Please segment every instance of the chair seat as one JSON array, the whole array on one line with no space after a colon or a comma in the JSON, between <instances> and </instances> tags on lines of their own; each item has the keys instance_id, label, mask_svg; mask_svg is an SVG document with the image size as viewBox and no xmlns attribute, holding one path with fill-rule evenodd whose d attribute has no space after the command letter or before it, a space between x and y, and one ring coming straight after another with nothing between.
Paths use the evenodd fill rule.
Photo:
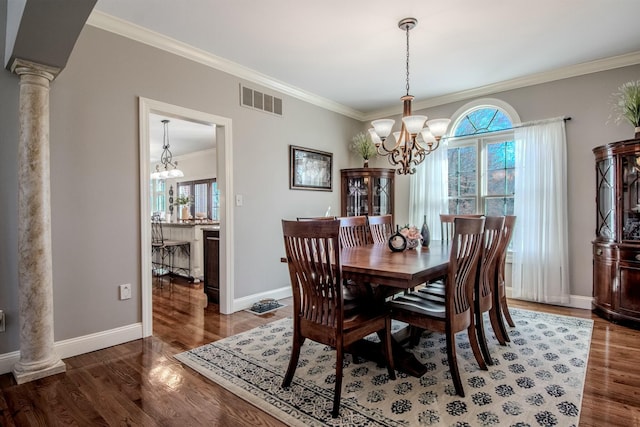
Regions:
<instances>
[{"instance_id":1,"label":"chair seat","mask_svg":"<svg viewBox=\"0 0 640 427\"><path fill-rule=\"evenodd\" d=\"M410 294L401 296L388 303L388 305L392 311L395 309L400 309L408 311L428 317L431 317L444 320L446 313L446 309L444 304L415 294L415 292Z\"/></svg>"},{"instance_id":2,"label":"chair seat","mask_svg":"<svg viewBox=\"0 0 640 427\"><path fill-rule=\"evenodd\" d=\"M175 246L191 245L189 241L175 240L164 240L163 245L164 247Z\"/></svg>"}]
</instances>

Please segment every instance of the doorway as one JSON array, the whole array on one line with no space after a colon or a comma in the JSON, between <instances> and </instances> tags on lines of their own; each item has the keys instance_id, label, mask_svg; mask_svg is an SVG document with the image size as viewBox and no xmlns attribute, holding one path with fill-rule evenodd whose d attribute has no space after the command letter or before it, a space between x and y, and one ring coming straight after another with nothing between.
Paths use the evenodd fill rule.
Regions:
<instances>
[{"instance_id":1,"label":"doorway","mask_svg":"<svg viewBox=\"0 0 640 427\"><path fill-rule=\"evenodd\" d=\"M220 248L220 297L219 308L221 313L228 314L233 312L233 264L233 205L227 201L232 193L232 166L231 119L226 118L146 98L139 97L139 130L141 215L140 219L141 239L141 280L142 326L144 337L152 335L153 327L152 286L151 233L150 176L151 172L150 141L151 130L150 121L151 115L159 115L209 125L216 125L216 172L219 192Z\"/></svg>"}]
</instances>

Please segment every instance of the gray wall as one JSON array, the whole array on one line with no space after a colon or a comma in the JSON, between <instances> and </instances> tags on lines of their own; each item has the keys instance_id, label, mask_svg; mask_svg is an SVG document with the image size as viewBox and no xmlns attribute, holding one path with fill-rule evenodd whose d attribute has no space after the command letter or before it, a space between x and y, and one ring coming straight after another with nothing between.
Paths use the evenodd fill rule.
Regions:
<instances>
[{"instance_id":1,"label":"gray wall","mask_svg":"<svg viewBox=\"0 0 640 427\"><path fill-rule=\"evenodd\" d=\"M66 67L51 87L51 185L55 335L57 341L141 322L140 271L140 212L138 130L138 96L145 97L233 119L234 193L244 195L244 207L234 208L236 298L288 285L287 269L278 261L282 253L280 219L323 214L329 204L336 214L339 209L339 168L360 166L360 161L347 151L347 145L354 133L369 126L283 95L285 117L281 118L240 107L238 97L240 79L92 27L85 27ZM512 104L524 121L567 115L574 119L568 124L571 291L574 295L591 296L591 242L595 227L593 146L634 136L632 127L605 125L609 113L608 98L620 83L640 77L640 65L492 95ZM0 71L0 198L5 206L0 224L0 309L7 311L8 331L0 336L0 354L18 350L17 301L17 202L18 78L5 70ZM288 189L288 148L289 143L334 152L334 192L293 191ZM397 223L408 219L408 177L398 177L396 191ZM450 116L464 101L424 111L431 117ZM117 284L133 283L133 299L117 301ZM387 166L385 159L376 159L371 166Z\"/></svg>"},{"instance_id":2,"label":"gray wall","mask_svg":"<svg viewBox=\"0 0 640 427\"><path fill-rule=\"evenodd\" d=\"M51 190L55 341L77 337L135 323L141 321L139 148L138 133L138 96L144 97L233 119L233 173L235 193L244 195L244 206L235 208L235 299L289 285L288 271L279 259L282 254L281 219L323 214L329 205L339 210L339 169L351 166L346 144L361 126L357 121L283 95L284 117L279 117L241 107L239 101L239 83L274 93L224 73L87 25L83 31L65 69L52 84L50 98ZM3 179L0 193L6 206L0 228L0 307L8 311L8 332L0 335L0 354L18 349L17 304L17 134L18 78L4 69L0 74L1 101L0 106L0 173ZM334 153L334 190L330 192L288 190L288 148L291 143ZM123 283L133 284L133 299L122 301L117 300L117 285Z\"/></svg>"}]
</instances>

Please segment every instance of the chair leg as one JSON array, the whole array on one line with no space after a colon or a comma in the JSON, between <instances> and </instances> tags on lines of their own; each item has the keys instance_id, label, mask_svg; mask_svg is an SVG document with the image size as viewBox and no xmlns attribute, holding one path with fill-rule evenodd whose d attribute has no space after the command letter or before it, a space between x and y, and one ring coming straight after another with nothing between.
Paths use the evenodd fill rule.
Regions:
<instances>
[{"instance_id":1,"label":"chair leg","mask_svg":"<svg viewBox=\"0 0 640 427\"><path fill-rule=\"evenodd\" d=\"M489 316L491 323L492 328L497 339L500 345L506 346L506 341L504 333L504 324L502 324L502 320L500 312L500 306L499 302L495 302L489 312Z\"/></svg>"},{"instance_id":2,"label":"chair leg","mask_svg":"<svg viewBox=\"0 0 640 427\"><path fill-rule=\"evenodd\" d=\"M514 327L515 327L515 324L511 316L508 308L506 296L502 296L500 300L501 305L503 314L506 319L509 326Z\"/></svg>"},{"instance_id":3,"label":"chair leg","mask_svg":"<svg viewBox=\"0 0 640 427\"><path fill-rule=\"evenodd\" d=\"M487 366L482 356L476 332L475 323L476 322L472 322L467 329L468 336L474 356L481 370L488 370Z\"/></svg>"},{"instance_id":4,"label":"chair leg","mask_svg":"<svg viewBox=\"0 0 640 427\"><path fill-rule=\"evenodd\" d=\"M339 415L339 411L341 394L342 381L343 365L343 347L340 342L336 347L336 379L334 393L334 400L333 404L332 417L336 419Z\"/></svg>"},{"instance_id":5,"label":"chair leg","mask_svg":"<svg viewBox=\"0 0 640 427\"><path fill-rule=\"evenodd\" d=\"M301 347L306 339L300 336L300 334L294 326L294 335L293 340L290 361L281 387L288 387L291 383L298 363Z\"/></svg>"},{"instance_id":6,"label":"chair leg","mask_svg":"<svg viewBox=\"0 0 640 427\"><path fill-rule=\"evenodd\" d=\"M480 310L476 310L475 314L476 318L475 323L477 336L482 354L482 355L487 365L493 365L493 361L488 348L484 327L483 314Z\"/></svg>"},{"instance_id":7,"label":"chair leg","mask_svg":"<svg viewBox=\"0 0 640 427\"><path fill-rule=\"evenodd\" d=\"M447 329L446 336L446 340L448 363L450 371L456 392L460 397L465 397L464 391L461 380L457 363L456 351L455 338L455 334Z\"/></svg>"},{"instance_id":8,"label":"chair leg","mask_svg":"<svg viewBox=\"0 0 640 427\"><path fill-rule=\"evenodd\" d=\"M394 362L393 355L392 345L391 326L391 320L389 316L385 320L385 329L384 340L383 344L385 349L385 357L386 355L388 374L390 379L394 380L396 379Z\"/></svg>"}]
</instances>

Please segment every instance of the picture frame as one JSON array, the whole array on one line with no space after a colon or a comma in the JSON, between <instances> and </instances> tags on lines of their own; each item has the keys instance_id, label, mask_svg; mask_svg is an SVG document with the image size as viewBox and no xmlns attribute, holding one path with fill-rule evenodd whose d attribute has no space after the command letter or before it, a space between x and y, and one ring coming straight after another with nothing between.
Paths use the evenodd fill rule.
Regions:
<instances>
[{"instance_id":1,"label":"picture frame","mask_svg":"<svg viewBox=\"0 0 640 427\"><path fill-rule=\"evenodd\" d=\"M289 155L290 171L290 183L289 188L299 190L332 191L333 177L333 157L332 153L298 146L290 145Z\"/></svg>"}]
</instances>

